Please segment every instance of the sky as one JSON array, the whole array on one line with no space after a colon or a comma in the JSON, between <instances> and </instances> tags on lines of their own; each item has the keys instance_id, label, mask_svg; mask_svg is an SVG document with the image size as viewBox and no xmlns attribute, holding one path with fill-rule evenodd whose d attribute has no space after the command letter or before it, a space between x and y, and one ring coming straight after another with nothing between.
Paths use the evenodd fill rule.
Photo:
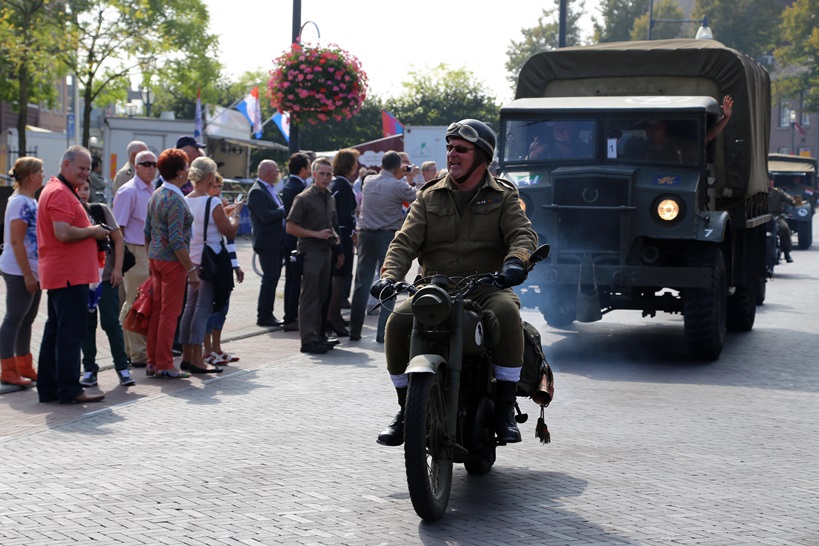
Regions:
<instances>
[{"instance_id":1,"label":"sky","mask_svg":"<svg viewBox=\"0 0 819 546\"><path fill-rule=\"evenodd\" d=\"M506 52L512 40L522 40L521 29L535 26L544 6L552 7L551 1L513 0L499 3L441 0L387 1L381 0L301 0L302 42L309 44L336 44L358 57L368 77L371 93L383 97L401 95L408 71L429 69L444 61L453 68L466 67L503 103L513 99L513 90L506 77ZM210 13L210 31L220 38L220 60L228 74L235 76L261 68L271 68L273 60L291 45L293 3L289 0L203 0ZM591 28L590 13L597 14L589 5L597 5L593 0L587 0L585 28Z\"/></svg>"}]
</instances>

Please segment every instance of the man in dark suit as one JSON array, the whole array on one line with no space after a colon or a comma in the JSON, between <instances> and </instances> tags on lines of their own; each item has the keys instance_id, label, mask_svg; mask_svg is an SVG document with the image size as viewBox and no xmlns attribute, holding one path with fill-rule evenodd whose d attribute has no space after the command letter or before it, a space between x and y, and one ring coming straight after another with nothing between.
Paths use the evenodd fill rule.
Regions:
<instances>
[{"instance_id":1,"label":"man in dark suit","mask_svg":"<svg viewBox=\"0 0 819 546\"><path fill-rule=\"evenodd\" d=\"M279 168L273 160L264 160L259 164L257 179L248 194L247 204L252 226L252 246L258 257L263 273L257 306L257 325L279 329L283 324L273 314L276 290L282 267L282 251L284 240L284 226L286 215L283 203L276 191L275 186L279 179Z\"/></svg>"},{"instance_id":2,"label":"man in dark suit","mask_svg":"<svg viewBox=\"0 0 819 546\"><path fill-rule=\"evenodd\" d=\"M298 238L293 235L285 234L283 250L282 252L285 265L285 279L284 302L285 310L283 327L285 331L293 331L298 330L298 309L301 285L301 263L297 257L290 255L296 250ZM310 175L310 160L306 154L298 152L291 155L288 165L290 175L281 193L285 213L285 217L289 214L293 201L307 186L306 180Z\"/></svg>"}]
</instances>

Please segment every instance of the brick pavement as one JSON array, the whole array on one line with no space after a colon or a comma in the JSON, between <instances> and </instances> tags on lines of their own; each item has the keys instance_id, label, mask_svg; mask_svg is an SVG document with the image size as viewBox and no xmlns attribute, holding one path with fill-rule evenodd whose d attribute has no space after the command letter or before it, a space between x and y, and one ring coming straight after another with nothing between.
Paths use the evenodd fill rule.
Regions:
<instances>
[{"instance_id":1,"label":"brick pavement","mask_svg":"<svg viewBox=\"0 0 819 546\"><path fill-rule=\"evenodd\" d=\"M406 489L401 449L378 447L373 440L395 410L394 395L385 372L382 351L369 330L362 343L346 343L324 356L301 355L296 334L278 332L234 339L225 347L243 358L233 372L202 380L141 382L128 392L104 382L107 402L84 407L30 404L31 392L15 392L0 397L0 542L3 546L83 544L344 545L750 545L819 545L819 477L814 462L819 444L819 374L811 344L796 342L814 337L818 252L800 253L771 287L753 333L730 336L721 360L707 365L689 362L678 353L682 343L680 317L667 316L648 323L626 314L607 317L609 321L552 331L533 310L524 317L539 327L557 375L557 396L547 415L554 442L544 447L532 438L537 408L524 401L531 420L522 426L524 443L499 449L497 464L486 477L470 477L457 465L448 513L438 524L422 524L413 512ZM228 323L236 332L254 328L237 318L256 309L245 304L232 311ZM9 420L25 423L19 430L8 426ZM788 293L798 282L802 293Z\"/></svg>"}]
</instances>

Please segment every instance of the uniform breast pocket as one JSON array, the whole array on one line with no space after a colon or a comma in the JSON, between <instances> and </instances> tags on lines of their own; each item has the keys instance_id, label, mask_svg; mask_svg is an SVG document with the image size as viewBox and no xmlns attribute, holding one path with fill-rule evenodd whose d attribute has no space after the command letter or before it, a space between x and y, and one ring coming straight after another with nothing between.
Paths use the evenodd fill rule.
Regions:
<instances>
[{"instance_id":1,"label":"uniform breast pocket","mask_svg":"<svg viewBox=\"0 0 819 546\"><path fill-rule=\"evenodd\" d=\"M474 241L496 241L500 230L500 217L502 210L502 203L500 200L496 202L485 202L473 203L471 211L471 221L470 232Z\"/></svg>"},{"instance_id":2,"label":"uniform breast pocket","mask_svg":"<svg viewBox=\"0 0 819 546\"><path fill-rule=\"evenodd\" d=\"M427 207L428 221L426 237L427 243L451 244L457 241L459 233L458 224L458 218L454 206L429 204Z\"/></svg>"}]
</instances>

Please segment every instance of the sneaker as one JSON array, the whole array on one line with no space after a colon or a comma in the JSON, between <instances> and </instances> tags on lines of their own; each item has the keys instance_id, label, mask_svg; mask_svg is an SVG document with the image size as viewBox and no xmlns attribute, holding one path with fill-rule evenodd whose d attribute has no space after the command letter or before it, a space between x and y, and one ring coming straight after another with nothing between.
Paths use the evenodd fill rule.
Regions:
<instances>
[{"instance_id":1,"label":"sneaker","mask_svg":"<svg viewBox=\"0 0 819 546\"><path fill-rule=\"evenodd\" d=\"M98 385L97 378L97 374L93 372L84 372L82 377L79 382L80 385L84 387L93 387Z\"/></svg>"},{"instance_id":2,"label":"sneaker","mask_svg":"<svg viewBox=\"0 0 819 546\"><path fill-rule=\"evenodd\" d=\"M225 362L221 357L221 356L214 352L211 352L209 356L204 359L205 364L213 366L223 365Z\"/></svg>"},{"instance_id":3,"label":"sneaker","mask_svg":"<svg viewBox=\"0 0 819 546\"><path fill-rule=\"evenodd\" d=\"M135 380L131 376L129 370L123 370L118 372L119 379L120 385L125 387L134 385L136 384Z\"/></svg>"},{"instance_id":4,"label":"sneaker","mask_svg":"<svg viewBox=\"0 0 819 546\"><path fill-rule=\"evenodd\" d=\"M223 354L217 356L225 363L230 363L239 361L241 359L237 356L231 355L225 352L221 353Z\"/></svg>"}]
</instances>

